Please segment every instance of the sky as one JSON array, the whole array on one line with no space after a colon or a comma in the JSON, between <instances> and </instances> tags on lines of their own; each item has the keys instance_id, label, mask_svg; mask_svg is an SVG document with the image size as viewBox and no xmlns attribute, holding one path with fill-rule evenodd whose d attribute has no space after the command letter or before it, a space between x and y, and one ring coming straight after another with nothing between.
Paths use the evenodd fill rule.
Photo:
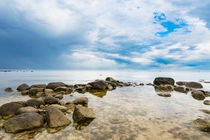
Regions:
<instances>
[{"instance_id":1,"label":"sky","mask_svg":"<svg viewBox=\"0 0 210 140\"><path fill-rule=\"evenodd\" d=\"M158 69L165 70L169 69L204 70L210 70L210 0L174 0L100 0L4 0L0 0L0 69L59 69L90 70L135 69L139 70Z\"/></svg>"}]
</instances>

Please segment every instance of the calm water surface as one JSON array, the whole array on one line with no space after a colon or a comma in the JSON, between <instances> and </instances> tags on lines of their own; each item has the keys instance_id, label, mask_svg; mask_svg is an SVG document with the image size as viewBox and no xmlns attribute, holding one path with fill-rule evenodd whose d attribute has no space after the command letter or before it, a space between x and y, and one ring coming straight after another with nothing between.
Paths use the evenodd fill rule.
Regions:
<instances>
[{"instance_id":1,"label":"calm water surface","mask_svg":"<svg viewBox=\"0 0 210 140\"><path fill-rule=\"evenodd\" d=\"M50 135L46 130L36 135L33 139L41 140L45 139L54 140L90 140L160 140L168 140L172 139L183 140L210 140L210 134L201 131L195 127L192 123L195 119L200 118L210 120L209 114L206 114L198 110L201 109L210 109L210 106L204 105L203 101L199 101L192 98L190 93L187 94L175 92L171 92L172 96L168 98L158 96L153 87L151 86L140 86L138 87L129 87L117 88L117 89L97 96L89 93L82 94L78 93L74 93L74 96L65 95L64 101L73 101L75 98L84 96L89 98L89 107L94 108L94 111L97 117L86 127L81 130L76 130L72 123L67 127L58 132ZM104 79L109 76L122 81L128 81L140 83L140 82L147 83L151 83L155 77L162 76L172 77L177 81L183 80L186 81L198 81L202 79L206 81L210 81L210 72L159 72L137 71L36 71L32 72L0 72L0 105L12 101L26 100L30 97L24 96L17 92L9 93L4 93L4 88L9 87L15 88L22 83L34 84L54 82L60 81L69 84L87 83L95 80L96 79ZM2 130L0 132L0 139L15 139L14 135L7 134ZM210 84L203 84L205 90L210 90ZM71 118L73 114L69 114L68 117Z\"/></svg>"}]
</instances>

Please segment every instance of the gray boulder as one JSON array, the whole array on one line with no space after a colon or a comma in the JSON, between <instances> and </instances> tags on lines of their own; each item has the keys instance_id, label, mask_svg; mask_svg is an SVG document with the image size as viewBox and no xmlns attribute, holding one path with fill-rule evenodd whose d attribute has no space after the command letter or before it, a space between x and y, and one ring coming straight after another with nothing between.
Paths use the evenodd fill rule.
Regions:
<instances>
[{"instance_id":1,"label":"gray boulder","mask_svg":"<svg viewBox=\"0 0 210 140\"><path fill-rule=\"evenodd\" d=\"M42 105L44 105L44 101L41 99L30 99L26 101L26 106L32 106L33 107L38 108Z\"/></svg>"},{"instance_id":2,"label":"gray boulder","mask_svg":"<svg viewBox=\"0 0 210 140\"><path fill-rule=\"evenodd\" d=\"M37 113L24 113L19 115L18 115L8 120L4 123L4 128L6 132L11 133L15 133L27 130L29 130L43 126L44 122L44 120L42 116Z\"/></svg>"},{"instance_id":3,"label":"gray boulder","mask_svg":"<svg viewBox=\"0 0 210 140\"><path fill-rule=\"evenodd\" d=\"M156 79L152 82L156 85L174 85L175 82L174 79L167 77L159 77L155 78Z\"/></svg>"},{"instance_id":4,"label":"gray boulder","mask_svg":"<svg viewBox=\"0 0 210 140\"><path fill-rule=\"evenodd\" d=\"M21 108L22 106L23 108L23 104L22 104L15 102L11 102L9 103L3 104L0 108L0 115L3 116L14 116L17 110Z\"/></svg>"}]
</instances>

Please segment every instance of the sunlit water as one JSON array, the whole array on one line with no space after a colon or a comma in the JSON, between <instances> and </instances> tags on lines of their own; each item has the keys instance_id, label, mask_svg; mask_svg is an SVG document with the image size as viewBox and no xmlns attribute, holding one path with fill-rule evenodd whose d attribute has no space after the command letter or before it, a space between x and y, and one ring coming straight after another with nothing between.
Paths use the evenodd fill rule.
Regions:
<instances>
[{"instance_id":1,"label":"sunlit water","mask_svg":"<svg viewBox=\"0 0 210 140\"><path fill-rule=\"evenodd\" d=\"M88 93L82 94L78 93L74 93L74 96L65 95L64 101L73 101L75 98L83 96L88 97L89 101L89 107L93 108L96 115L96 119L92 121L89 125L82 130L76 130L72 123L64 129L54 134L49 134L46 130L34 137L34 139L43 140L41 139L58 140L56 139L67 140L69 139L74 140L108 140L168 140L172 139L193 140L198 140L196 139L205 140L210 139L210 134L201 131L195 127L192 123L196 118L210 119L209 115L198 110L201 109L210 109L210 106L204 105L203 101L199 101L192 98L190 93L187 94L175 92L171 92L172 96L168 98L158 96L153 87L144 85L146 86L117 88L116 90L107 92L102 98ZM24 96L17 92L9 93L4 92L4 88L9 87L15 88L22 83L34 84L54 82L60 81L69 84L87 83L95 80L96 79L105 79L108 75L122 81L128 81L140 83L140 82L147 83L152 83L155 77L162 76L172 77L177 81L198 81L202 79L206 81L210 81L210 72L159 72L137 71L36 71L34 72L7 72L9 73L1 72L0 75L0 105L13 101L26 100L30 97ZM15 138L13 135L4 133L3 129L0 132L0 139L11 139ZM203 84L205 90L210 90L210 84ZM67 117L72 118L71 113Z\"/></svg>"}]
</instances>

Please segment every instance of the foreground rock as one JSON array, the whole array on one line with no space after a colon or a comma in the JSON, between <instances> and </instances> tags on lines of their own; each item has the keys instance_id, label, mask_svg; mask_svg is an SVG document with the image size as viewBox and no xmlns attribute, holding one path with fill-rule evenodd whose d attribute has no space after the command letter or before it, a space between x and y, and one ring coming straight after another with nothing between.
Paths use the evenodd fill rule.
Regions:
<instances>
[{"instance_id":1,"label":"foreground rock","mask_svg":"<svg viewBox=\"0 0 210 140\"><path fill-rule=\"evenodd\" d=\"M210 122L199 118L194 121L193 122L194 125L202 131L206 132L210 132Z\"/></svg>"},{"instance_id":2,"label":"foreground rock","mask_svg":"<svg viewBox=\"0 0 210 140\"><path fill-rule=\"evenodd\" d=\"M92 108L82 107L84 106L78 105L75 107L75 109L73 113L73 118L74 122L79 122L84 121L82 122L92 120L96 118L95 113L94 113Z\"/></svg>"},{"instance_id":3,"label":"foreground rock","mask_svg":"<svg viewBox=\"0 0 210 140\"><path fill-rule=\"evenodd\" d=\"M186 85L186 87L191 88L203 88L202 84L195 82L187 82Z\"/></svg>"},{"instance_id":4,"label":"foreground rock","mask_svg":"<svg viewBox=\"0 0 210 140\"><path fill-rule=\"evenodd\" d=\"M10 102L12 103L7 103L1 106L0 109L0 115L3 116L14 116L17 110L21 108L22 106L23 108L23 104L22 104L15 102Z\"/></svg>"},{"instance_id":5,"label":"foreground rock","mask_svg":"<svg viewBox=\"0 0 210 140\"><path fill-rule=\"evenodd\" d=\"M55 104L53 104L48 107L53 107L58 109L62 111L63 112L65 112L69 109L66 107L61 105Z\"/></svg>"},{"instance_id":6,"label":"foreground rock","mask_svg":"<svg viewBox=\"0 0 210 140\"><path fill-rule=\"evenodd\" d=\"M65 87L67 85L62 82L51 82L53 83L49 83L46 88L49 89L55 90L57 87Z\"/></svg>"},{"instance_id":7,"label":"foreground rock","mask_svg":"<svg viewBox=\"0 0 210 140\"><path fill-rule=\"evenodd\" d=\"M166 77L159 77L155 78L156 79L152 82L156 85L174 85L175 82L174 79Z\"/></svg>"},{"instance_id":8,"label":"foreground rock","mask_svg":"<svg viewBox=\"0 0 210 140\"><path fill-rule=\"evenodd\" d=\"M210 100L205 100L203 103L206 105L210 105Z\"/></svg>"},{"instance_id":9,"label":"foreground rock","mask_svg":"<svg viewBox=\"0 0 210 140\"><path fill-rule=\"evenodd\" d=\"M205 98L204 92L199 90L193 90L195 91L191 91L193 92L191 93L193 98L199 100L204 100Z\"/></svg>"},{"instance_id":10,"label":"foreground rock","mask_svg":"<svg viewBox=\"0 0 210 140\"><path fill-rule=\"evenodd\" d=\"M158 93L157 95L164 97L171 97L171 94L169 93Z\"/></svg>"},{"instance_id":11,"label":"foreground rock","mask_svg":"<svg viewBox=\"0 0 210 140\"><path fill-rule=\"evenodd\" d=\"M8 120L4 123L4 127L5 131L9 133L13 133L20 132L25 130L29 130L43 126L44 122L44 120L42 116L37 113L25 113L18 115Z\"/></svg>"},{"instance_id":12,"label":"foreground rock","mask_svg":"<svg viewBox=\"0 0 210 140\"><path fill-rule=\"evenodd\" d=\"M27 107L23 107L17 110L16 114L30 113L38 113L38 109L37 109L33 107L29 106Z\"/></svg>"},{"instance_id":13,"label":"foreground rock","mask_svg":"<svg viewBox=\"0 0 210 140\"><path fill-rule=\"evenodd\" d=\"M49 127L52 128L60 127L69 125L71 122L64 114L63 112L56 108L51 106L50 105L47 109L47 122Z\"/></svg>"},{"instance_id":14,"label":"foreground rock","mask_svg":"<svg viewBox=\"0 0 210 140\"><path fill-rule=\"evenodd\" d=\"M74 104L79 105L79 104L83 106L88 107L88 98L86 97L78 97L80 98L76 98L73 102Z\"/></svg>"},{"instance_id":15,"label":"foreground rock","mask_svg":"<svg viewBox=\"0 0 210 140\"><path fill-rule=\"evenodd\" d=\"M41 99L30 99L26 101L26 106L33 106L31 107L39 108L40 106L45 104L43 100Z\"/></svg>"},{"instance_id":16,"label":"foreground rock","mask_svg":"<svg viewBox=\"0 0 210 140\"><path fill-rule=\"evenodd\" d=\"M25 83L20 85L16 88L18 89L16 90L21 91L30 89L30 87L26 84Z\"/></svg>"}]
</instances>

